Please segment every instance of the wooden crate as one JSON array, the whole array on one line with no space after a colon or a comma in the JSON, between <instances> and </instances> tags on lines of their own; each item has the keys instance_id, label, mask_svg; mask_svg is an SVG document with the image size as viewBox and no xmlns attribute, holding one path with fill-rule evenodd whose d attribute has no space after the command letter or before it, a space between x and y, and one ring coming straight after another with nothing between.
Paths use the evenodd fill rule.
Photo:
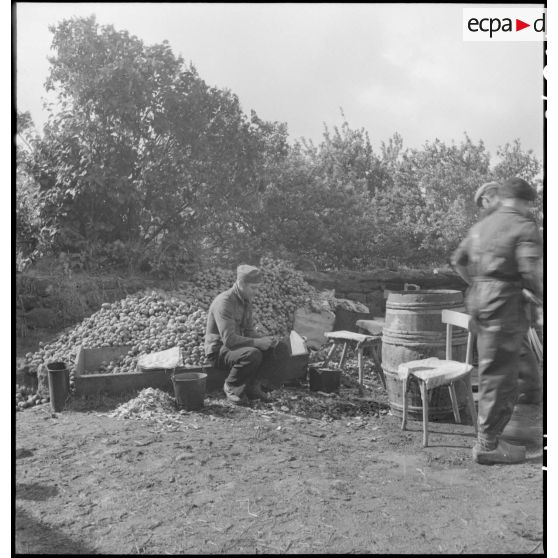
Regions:
<instances>
[{"instance_id":1,"label":"wooden crate","mask_svg":"<svg viewBox=\"0 0 558 558\"><path fill-rule=\"evenodd\" d=\"M75 392L77 396L105 393L114 395L148 387L163 387L167 388L170 381L166 374L158 372L149 374L139 373L95 373L103 362L107 362L122 357L130 350L131 346L111 346L91 348L85 348L81 346L78 351L75 364Z\"/></svg>"},{"instance_id":2,"label":"wooden crate","mask_svg":"<svg viewBox=\"0 0 558 558\"><path fill-rule=\"evenodd\" d=\"M124 355L130 350L130 346L114 346L116 347L79 348L75 365L75 395L97 395L101 393L105 393L114 395L143 389L149 387L161 389L172 392L173 388L172 381L173 370L146 370L129 373L92 373L84 374L97 370L103 361L109 361ZM211 392L222 388L226 374L211 367L204 367L203 372L207 374L206 391Z\"/></svg>"},{"instance_id":3,"label":"wooden crate","mask_svg":"<svg viewBox=\"0 0 558 558\"><path fill-rule=\"evenodd\" d=\"M76 377L84 375L87 372L92 372L97 371L102 363L117 359L125 355L133 347L129 346L108 346L92 348L85 348L80 345L75 363L75 375Z\"/></svg>"}]
</instances>

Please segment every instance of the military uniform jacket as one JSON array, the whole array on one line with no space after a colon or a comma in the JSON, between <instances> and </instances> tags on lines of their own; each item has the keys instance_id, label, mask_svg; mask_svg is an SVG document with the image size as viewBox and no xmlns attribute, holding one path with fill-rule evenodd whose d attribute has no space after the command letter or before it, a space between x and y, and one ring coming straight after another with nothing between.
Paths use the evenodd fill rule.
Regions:
<instances>
[{"instance_id":1,"label":"military uniform jacket","mask_svg":"<svg viewBox=\"0 0 558 558\"><path fill-rule=\"evenodd\" d=\"M253 326L253 316L252 304L242 296L236 283L232 288L218 295L211 304L208 313L205 340L205 352L206 356L217 354L223 344L229 349L234 349L242 347L254 347L254 338L259 337Z\"/></svg>"},{"instance_id":2,"label":"military uniform jacket","mask_svg":"<svg viewBox=\"0 0 558 558\"><path fill-rule=\"evenodd\" d=\"M527 288L537 296L542 296L538 267L542 253L542 240L536 224L532 219L523 215L515 208L503 206L474 225L453 255L452 263L469 267L473 282L494 281L508 284L508 288Z\"/></svg>"}]
</instances>

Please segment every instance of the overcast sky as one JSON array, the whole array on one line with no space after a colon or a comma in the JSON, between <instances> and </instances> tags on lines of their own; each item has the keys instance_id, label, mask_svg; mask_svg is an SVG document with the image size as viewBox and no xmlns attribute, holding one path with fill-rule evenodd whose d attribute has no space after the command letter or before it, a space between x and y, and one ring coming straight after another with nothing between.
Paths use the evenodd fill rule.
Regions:
<instances>
[{"instance_id":1,"label":"overcast sky","mask_svg":"<svg viewBox=\"0 0 558 558\"><path fill-rule=\"evenodd\" d=\"M341 124L340 106L352 127L366 127L375 150L397 130L408 147L418 147L428 140L461 141L466 131L474 141L483 140L493 155L497 147L518 137L526 149L533 149L540 159L543 154L543 126L542 93L543 42L463 42L462 37L462 7L467 4L228 4L70 3L16 4L17 40L17 102L19 110L29 110L39 129L45 120L41 100L49 65L47 60L52 36L47 27L69 17L96 14L98 22L131 32L149 45L168 40L174 52L192 62L206 83L231 89L238 96L245 112L254 109L263 119L286 122L292 140L302 136L319 142L325 124Z\"/></svg>"}]
</instances>

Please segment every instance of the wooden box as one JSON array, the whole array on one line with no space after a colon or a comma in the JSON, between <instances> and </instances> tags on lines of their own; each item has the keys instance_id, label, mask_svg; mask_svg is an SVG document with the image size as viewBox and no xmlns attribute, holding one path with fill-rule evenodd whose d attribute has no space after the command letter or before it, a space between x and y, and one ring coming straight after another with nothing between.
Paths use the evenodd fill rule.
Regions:
<instances>
[{"instance_id":1,"label":"wooden box","mask_svg":"<svg viewBox=\"0 0 558 558\"><path fill-rule=\"evenodd\" d=\"M125 373L89 373L97 371L102 362L107 362L122 357L130 350L131 346L105 346L107 347L85 348L80 346L75 363L75 395L97 395L101 393L106 393L114 395L142 389L149 387L164 389L168 390L172 388L171 371L160 371Z\"/></svg>"},{"instance_id":2,"label":"wooden box","mask_svg":"<svg viewBox=\"0 0 558 558\"><path fill-rule=\"evenodd\" d=\"M172 393L173 389L172 380L173 369L158 369L152 370L146 369L131 373L110 373L96 374L84 373L97 370L103 361L109 361L124 355L130 350L130 346L117 346L113 347L80 348L76 359L75 370L75 395L90 395L104 393L115 395L132 391L137 391L149 387L161 389ZM198 368L192 368L193 371L202 371L208 375L206 386L206 392L222 389L226 373L210 367Z\"/></svg>"}]
</instances>

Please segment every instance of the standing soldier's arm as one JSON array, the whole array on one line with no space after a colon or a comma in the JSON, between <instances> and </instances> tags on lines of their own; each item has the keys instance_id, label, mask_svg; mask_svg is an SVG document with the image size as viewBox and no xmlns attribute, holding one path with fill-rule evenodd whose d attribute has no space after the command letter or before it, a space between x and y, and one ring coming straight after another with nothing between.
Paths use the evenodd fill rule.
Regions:
<instances>
[{"instance_id":1,"label":"standing soldier's arm","mask_svg":"<svg viewBox=\"0 0 558 558\"><path fill-rule=\"evenodd\" d=\"M453 254L451 259L451 263L455 270L462 279L469 285L471 284L472 280L468 272L467 267L469 260L468 250L469 248L469 236L467 236L460 244L456 250Z\"/></svg>"}]
</instances>

